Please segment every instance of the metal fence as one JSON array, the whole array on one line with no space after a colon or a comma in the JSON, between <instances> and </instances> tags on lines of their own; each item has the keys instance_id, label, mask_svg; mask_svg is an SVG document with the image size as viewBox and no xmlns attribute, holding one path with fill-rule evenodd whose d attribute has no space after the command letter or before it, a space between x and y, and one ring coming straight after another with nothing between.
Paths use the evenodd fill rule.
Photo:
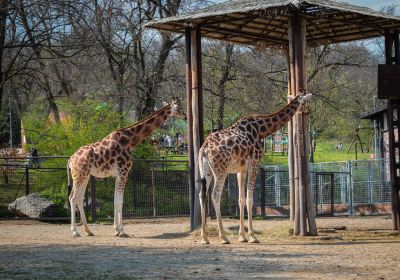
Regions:
<instances>
[{"instance_id":1,"label":"metal fence","mask_svg":"<svg viewBox=\"0 0 400 280\"><path fill-rule=\"evenodd\" d=\"M390 212L391 199L389 171L387 161L383 159L376 159L374 160L331 162L311 164L309 172L316 213L320 215L354 215L358 214L365 215L377 214ZM287 216L289 213L289 174L287 166L277 166L262 166L257 179L254 194L254 210L255 214L263 214L277 216ZM236 215L238 210L237 205L238 194L237 189L237 182L234 174L230 174L226 183L225 194L226 204L237 206L226 208L224 214L231 215Z\"/></svg>"},{"instance_id":2,"label":"metal fence","mask_svg":"<svg viewBox=\"0 0 400 280\"><path fill-rule=\"evenodd\" d=\"M310 176L314 200L317 214L326 215L334 215L373 214L390 212L390 184L387 165L383 158L378 160L319 163L310 165ZM189 215L188 162L183 160L179 161L165 160L135 160L125 191L124 198L123 213L125 217L144 217L177 216ZM9 204L19 197L32 193L37 193L52 200L57 205L52 213L53 218L69 218L68 191L66 169L67 157L43 157L35 159L14 159L0 158L0 218L11 218L16 216L8 210ZM254 194L254 214L277 216L287 216L289 212L289 182L287 166L262 166L257 179ZM114 178L98 179L92 178L88 184L85 202L85 208L90 219L111 219L113 215ZM227 178L221 203L222 214L230 216L238 216L238 192L236 176L232 174Z\"/></svg>"},{"instance_id":3,"label":"metal fence","mask_svg":"<svg viewBox=\"0 0 400 280\"><path fill-rule=\"evenodd\" d=\"M188 167L187 161L157 160L135 160L125 189L123 211L124 217L147 217L170 216L180 216L189 214ZM70 191L67 185L67 175L66 171L67 157L42 157L37 159L22 159L0 158L0 218L11 218L15 216L8 209L9 204L19 197L35 193L48 198L57 205L51 214L51 218L69 218L69 210L68 195ZM114 184L115 180L111 178L100 179L92 177L88 185L84 203L89 219L109 219L113 218Z\"/></svg>"}]
</instances>

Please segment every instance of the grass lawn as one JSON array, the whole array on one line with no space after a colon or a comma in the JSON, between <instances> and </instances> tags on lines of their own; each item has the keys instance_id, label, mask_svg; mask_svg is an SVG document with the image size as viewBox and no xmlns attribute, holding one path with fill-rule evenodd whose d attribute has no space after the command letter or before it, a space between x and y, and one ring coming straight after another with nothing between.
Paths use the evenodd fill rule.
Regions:
<instances>
[{"instance_id":1,"label":"grass lawn","mask_svg":"<svg viewBox=\"0 0 400 280\"><path fill-rule=\"evenodd\" d=\"M343 150L339 151L335 149L336 141L318 141L317 144L316 150L314 154L314 162L325 162L342 161L355 160L356 158L354 147L348 154L349 143L343 144ZM287 154L283 155L279 154L271 154L271 152L267 152L262 160L262 164L271 165L287 165ZM188 160L187 155L174 155L171 154L167 155L163 155L169 160ZM358 150L357 159L360 160L364 160L368 159L370 154L365 153L361 153Z\"/></svg>"},{"instance_id":2,"label":"grass lawn","mask_svg":"<svg viewBox=\"0 0 400 280\"><path fill-rule=\"evenodd\" d=\"M336 142L332 141L328 141L324 142L320 141L321 142L317 142L316 150L314 154L314 163L321 162L328 162L341 161L356 160L356 154L355 156L354 145L352 149L348 154L349 143L343 144L343 150L340 151L335 149ZM264 155L264 157L261 163L269 165L287 165L287 155L276 154L272 155L270 151ZM357 157L358 160L364 160L368 159L370 154L358 152Z\"/></svg>"}]
</instances>

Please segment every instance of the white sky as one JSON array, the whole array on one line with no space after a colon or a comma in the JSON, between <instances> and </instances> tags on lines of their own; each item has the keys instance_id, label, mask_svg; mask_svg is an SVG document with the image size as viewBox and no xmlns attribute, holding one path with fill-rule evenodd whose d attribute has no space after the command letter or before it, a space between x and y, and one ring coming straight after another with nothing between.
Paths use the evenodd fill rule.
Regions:
<instances>
[{"instance_id":1,"label":"white sky","mask_svg":"<svg viewBox=\"0 0 400 280\"><path fill-rule=\"evenodd\" d=\"M347 2L353 4L368 7L377 10L385 6L392 4L400 5L400 0L344 0L344 2Z\"/></svg>"}]
</instances>

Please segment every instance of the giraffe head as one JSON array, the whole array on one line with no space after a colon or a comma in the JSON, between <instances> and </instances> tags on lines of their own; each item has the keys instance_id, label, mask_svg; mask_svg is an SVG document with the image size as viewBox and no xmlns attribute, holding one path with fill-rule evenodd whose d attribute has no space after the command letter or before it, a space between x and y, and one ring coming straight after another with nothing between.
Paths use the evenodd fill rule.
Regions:
<instances>
[{"instance_id":1,"label":"giraffe head","mask_svg":"<svg viewBox=\"0 0 400 280\"><path fill-rule=\"evenodd\" d=\"M307 101L311 100L312 94L308 93L309 94L303 93L302 94L295 96L288 96L290 102L297 103L299 107L298 106L298 111L306 113L308 113L309 109L308 111Z\"/></svg>"},{"instance_id":2,"label":"giraffe head","mask_svg":"<svg viewBox=\"0 0 400 280\"><path fill-rule=\"evenodd\" d=\"M171 105L171 116L176 116L181 118L185 120L187 120L186 114L181 104L181 102L179 98L175 97L174 96L172 100L169 104Z\"/></svg>"}]
</instances>

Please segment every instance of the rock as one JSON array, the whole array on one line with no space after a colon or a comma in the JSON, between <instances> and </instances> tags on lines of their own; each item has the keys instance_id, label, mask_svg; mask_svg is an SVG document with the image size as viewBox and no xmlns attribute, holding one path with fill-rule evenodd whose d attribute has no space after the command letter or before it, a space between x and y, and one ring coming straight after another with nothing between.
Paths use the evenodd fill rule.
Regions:
<instances>
[{"instance_id":1,"label":"rock","mask_svg":"<svg viewBox=\"0 0 400 280\"><path fill-rule=\"evenodd\" d=\"M48 199L43 197L36 193L32 193L32 194L18 198L13 203L9 204L8 209L10 212L30 217L31 218L35 218L54 217L55 215L56 205L52 201Z\"/></svg>"}]
</instances>

